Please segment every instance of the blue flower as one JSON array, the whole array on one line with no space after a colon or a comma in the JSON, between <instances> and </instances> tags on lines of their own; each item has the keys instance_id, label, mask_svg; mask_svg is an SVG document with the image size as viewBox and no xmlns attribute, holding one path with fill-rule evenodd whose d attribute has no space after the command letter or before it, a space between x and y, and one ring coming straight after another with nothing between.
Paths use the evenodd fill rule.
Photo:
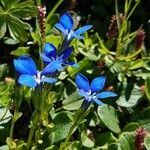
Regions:
<instances>
[{"instance_id":1,"label":"blue flower","mask_svg":"<svg viewBox=\"0 0 150 150\"><path fill-rule=\"evenodd\" d=\"M41 55L42 58L45 63L49 63L53 64L53 68L56 68L54 69L59 71L63 69L63 66L61 65L67 65L75 67L79 66L76 63L72 62L70 62L67 60L68 58L71 54L73 50L73 47L70 47L64 50L64 51L57 55L57 51L55 46L54 45L50 43L46 43L44 46L44 49L42 54Z\"/></svg>"},{"instance_id":2,"label":"blue flower","mask_svg":"<svg viewBox=\"0 0 150 150\"><path fill-rule=\"evenodd\" d=\"M83 75L79 73L78 73L76 77L76 84L79 90L79 95L83 96L85 98L84 102L85 106L86 104L90 104L91 102L95 102L99 105L102 105L103 103L100 99L111 97L115 97L118 95L110 91L98 92L103 89L105 84L106 79L107 78L103 76L95 78L95 80L94 78L90 84L88 80L84 75Z\"/></svg>"},{"instance_id":3,"label":"blue flower","mask_svg":"<svg viewBox=\"0 0 150 150\"><path fill-rule=\"evenodd\" d=\"M53 66L53 64L50 64L46 66L43 70L44 71L38 71L36 67L35 63L30 57L23 55L25 56L20 56L19 58L14 60L14 66L16 70L20 75L18 80L18 84L19 83L23 85L28 86L32 88L33 88L40 84L45 82L49 83L53 83L56 82L56 79L44 76L47 75L51 74L55 72L55 70Z\"/></svg>"},{"instance_id":4,"label":"blue flower","mask_svg":"<svg viewBox=\"0 0 150 150\"><path fill-rule=\"evenodd\" d=\"M54 26L61 31L65 36L65 39L68 41L72 40L73 38L82 39L83 39L83 36L80 35L82 34L88 30L92 28L92 25L86 25L74 31L73 30L73 20L70 14L66 12L60 17L59 23L58 23Z\"/></svg>"}]
</instances>

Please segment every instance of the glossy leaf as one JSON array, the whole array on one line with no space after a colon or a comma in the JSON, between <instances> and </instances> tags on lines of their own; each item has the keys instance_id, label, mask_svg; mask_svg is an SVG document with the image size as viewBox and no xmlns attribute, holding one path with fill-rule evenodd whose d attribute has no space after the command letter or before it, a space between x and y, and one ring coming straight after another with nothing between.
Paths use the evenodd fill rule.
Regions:
<instances>
[{"instance_id":1,"label":"glossy leaf","mask_svg":"<svg viewBox=\"0 0 150 150\"><path fill-rule=\"evenodd\" d=\"M67 110L75 110L79 109L83 101L82 97L80 95L79 97L78 91L75 91L75 92L68 96L63 102L63 106L62 107Z\"/></svg>"},{"instance_id":2,"label":"glossy leaf","mask_svg":"<svg viewBox=\"0 0 150 150\"><path fill-rule=\"evenodd\" d=\"M139 113L137 113L137 117L136 122L143 126L146 130L150 131L150 118L149 120L150 116L150 107L145 108L143 111L142 111Z\"/></svg>"},{"instance_id":3,"label":"glossy leaf","mask_svg":"<svg viewBox=\"0 0 150 150\"><path fill-rule=\"evenodd\" d=\"M83 146L89 148L95 147L94 146L94 141L93 141L88 137L84 131L81 133L81 141Z\"/></svg>"},{"instance_id":4,"label":"glossy leaf","mask_svg":"<svg viewBox=\"0 0 150 150\"><path fill-rule=\"evenodd\" d=\"M143 67L144 63L143 60L139 59L138 60L131 62L129 68L127 69L131 70L138 69L142 67Z\"/></svg>"},{"instance_id":5,"label":"glossy leaf","mask_svg":"<svg viewBox=\"0 0 150 150\"><path fill-rule=\"evenodd\" d=\"M136 106L139 100L142 96L142 93L138 86L134 85L130 83L126 84L128 85L125 84L123 85L124 87L122 91L122 93L120 97L119 98L116 103L120 106L125 107L132 107Z\"/></svg>"},{"instance_id":6,"label":"glossy leaf","mask_svg":"<svg viewBox=\"0 0 150 150\"><path fill-rule=\"evenodd\" d=\"M121 130L119 126L119 122L117 114L115 110L112 106L104 105L100 106L98 108L98 114L100 118L100 119L107 128L108 128L115 133L117 133L117 134L121 132Z\"/></svg>"},{"instance_id":7,"label":"glossy leaf","mask_svg":"<svg viewBox=\"0 0 150 150\"><path fill-rule=\"evenodd\" d=\"M28 55L29 53L29 47L19 47L19 48L11 52L11 55L18 56L24 55Z\"/></svg>"},{"instance_id":8,"label":"glossy leaf","mask_svg":"<svg viewBox=\"0 0 150 150\"><path fill-rule=\"evenodd\" d=\"M0 21L1 19L0 27L1 31L0 29L1 36L0 34L1 39L5 34L6 30L6 25L8 29L11 37L15 39L21 40L22 41L26 41L28 37L27 32L24 30L28 30L31 29L31 26L27 23L22 20L29 18L27 19L29 19L34 16L36 16L36 8L34 4L34 1L30 0L22 1L24 2L19 1L5 0L1 0L1 2L0 2L3 7L1 7L0 12Z\"/></svg>"},{"instance_id":9,"label":"glossy leaf","mask_svg":"<svg viewBox=\"0 0 150 150\"><path fill-rule=\"evenodd\" d=\"M87 59L83 59L82 61L78 62L79 67L78 68L68 67L69 76L72 76L79 72L79 71L84 70L90 66L92 62L91 61Z\"/></svg>"},{"instance_id":10,"label":"glossy leaf","mask_svg":"<svg viewBox=\"0 0 150 150\"><path fill-rule=\"evenodd\" d=\"M132 123L128 123L123 129L123 132L130 132L134 131L141 126L139 125L141 124L134 122L130 122Z\"/></svg>"},{"instance_id":11,"label":"glossy leaf","mask_svg":"<svg viewBox=\"0 0 150 150\"><path fill-rule=\"evenodd\" d=\"M149 135L145 138L144 142L144 146L146 147L146 150L150 150L150 136Z\"/></svg>"},{"instance_id":12,"label":"glossy leaf","mask_svg":"<svg viewBox=\"0 0 150 150\"><path fill-rule=\"evenodd\" d=\"M150 77L147 77L145 82L146 84L146 88L145 92L148 99L149 101L150 99Z\"/></svg>"},{"instance_id":13,"label":"glossy leaf","mask_svg":"<svg viewBox=\"0 0 150 150\"><path fill-rule=\"evenodd\" d=\"M126 132L125 132L121 134L118 140L118 149L121 150L134 150L135 149L134 144L135 146L134 141L134 136L135 138L134 133Z\"/></svg>"},{"instance_id":14,"label":"glossy leaf","mask_svg":"<svg viewBox=\"0 0 150 150\"><path fill-rule=\"evenodd\" d=\"M71 120L68 116L67 114L62 112L62 113L57 114L57 115L54 119L53 121L54 125L54 126L50 131L49 139L51 140L51 143L55 143L60 141L66 138L67 135L71 126Z\"/></svg>"},{"instance_id":15,"label":"glossy leaf","mask_svg":"<svg viewBox=\"0 0 150 150\"><path fill-rule=\"evenodd\" d=\"M112 134L114 133L108 132L104 132L106 133L102 133L96 134L96 138L95 141L96 139L95 145L100 146L102 148L108 149L108 146L113 143L117 141L116 137Z\"/></svg>"}]
</instances>

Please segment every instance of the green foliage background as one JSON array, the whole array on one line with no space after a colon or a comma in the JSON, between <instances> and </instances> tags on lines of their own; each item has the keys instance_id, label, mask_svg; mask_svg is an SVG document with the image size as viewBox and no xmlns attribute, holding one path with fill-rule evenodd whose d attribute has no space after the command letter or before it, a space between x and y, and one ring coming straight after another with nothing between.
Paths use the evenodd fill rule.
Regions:
<instances>
[{"instance_id":1,"label":"green foliage background","mask_svg":"<svg viewBox=\"0 0 150 150\"><path fill-rule=\"evenodd\" d=\"M106 36L110 22L111 16L115 14L115 0L68 0L58 0L60 1L53 0L41 1L47 8L47 13L45 21L45 40L54 44L59 51L63 36L53 27L59 18L60 14L67 10L73 15L75 22L75 26L82 26L86 24L93 24L93 29L84 35L84 40L73 40L71 44L75 49L70 59L78 63L80 67L78 68L67 67L64 71L56 75L59 81L55 86L50 87L45 85L45 91L39 100L33 90L26 87L20 87L17 82L17 77L14 70L13 63L13 59L25 54L31 56L36 62L38 67L40 67L39 53L43 47L37 13L37 6L40 1L27 0L23 1L19 0L1 0L0 3L0 111L2 112L0 115L0 149L17 149L22 150L26 148L29 129L36 125L36 119L34 111L36 107L35 103L41 100L45 100L45 107L38 117L42 120L39 129L35 133L32 143L32 147L43 150L53 150L61 148L62 144L69 133L72 125L76 125L67 144L68 149L73 150L79 149L102 150L135 150L135 130L140 127L143 127L147 133L144 143L145 149L150 150L150 83L150 60L149 51L150 45L149 34L149 19L150 15L149 12L150 0L146 1L142 0L130 17L128 18L129 14L136 2L133 0L131 6L127 6L130 0L118 0L118 11L125 13L126 16L122 24L120 23L119 33L115 40L109 40ZM83 114L84 118L80 119L75 122L74 118L77 111L83 102L83 98L78 95L75 84L75 77L78 72L81 72L91 80L97 76L106 75L107 79L105 89L114 91L119 95L113 99L107 99L101 100L106 104L101 106L93 105ZM147 35L145 41L137 51L135 47L135 40L141 24ZM8 130L14 128L14 135L12 130Z\"/></svg>"}]
</instances>

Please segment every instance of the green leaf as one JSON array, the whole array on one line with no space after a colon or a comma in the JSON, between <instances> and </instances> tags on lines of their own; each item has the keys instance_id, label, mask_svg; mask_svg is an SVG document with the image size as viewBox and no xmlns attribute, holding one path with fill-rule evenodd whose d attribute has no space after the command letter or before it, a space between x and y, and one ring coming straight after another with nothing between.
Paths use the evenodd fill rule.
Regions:
<instances>
[{"instance_id":1,"label":"green leaf","mask_svg":"<svg viewBox=\"0 0 150 150\"><path fill-rule=\"evenodd\" d=\"M54 145L51 146L46 148L45 150L58 150L58 147Z\"/></svg>"},{"instance_id":2,"label":"green leaf","mask_svg":"<svg viewBox=\"0 0 150 150\"><path fill-rule=\"evenodd\" d=\"M141 112L137 114L137 117L136 122L138 123L143 127L149 131L150 131L150 107L148 107Z\"/></svg>"},{"instance_id":3,"label":"green leaf","mask_svg":"<svg viewBox=\"0 0 150 150\"><path fill-rule=\"evenodd\" d=\"M63 1L64 0L58 0L58 1L51 11L48 15L46 19L46 23L49 22L49 21L53 15L56 10Z\"/></svg>"},{"instance_id":4,"label":"green leaf","mask_svg":"<svg viewBox=\"0 0 150 150\"><path fill-rule=\"evenodd\" d=\"M54 47L58 47L61 43L61 37L60 36L56 36L52 34L51 34L47 36L46 37L46 41L52 43L54 45L56 46Z\"/></svg>"},{"instance_id":5,"label":"green leaf","mask_svg":"<svg viewBox=\"0 0 150 150\"><path fill-rule=\"evenodd\" d=\"M21 2L18 0L12 1L14 0L1 0L0 3L1 5L2 3L3 7L1 7L0 14L0 21L1 19L0 28L0 37L3 37L6 31L6 25L11 37L18 40L25 41L27 40L28 35L26 31L27 30L31 29L31 28L30 24L23 21L23 20L28 19L34 16L36 16L37 12L37 10L34 4L34 1L32 0L28 0Z\"/></svg>"},{"instance_id":6,"label":"green leaf","mask_svg":"<svg viewBox=\"0 0 150 150\"><path fill-rule=\"evenodd\" d=\"M27 19L33 17L35 17L37 13L37 9L34 3L34 1L30 0L25 1L20 3L18 3L13 7L15 8L11 8L10 12L12 15L18 17L16 18L24 19L22 18ZM21 10L23 11L20 11Z\"/></svg>"},{"instance_id":7,"label":"green leaf","mask_svg":"<svg viewBox=\"0 0 150 150\"><path fill-rule=\"evenodd\" d=\"M85 71L90 65L91 67L91 63L93 63L88 59L83 59L82 61L78 62L79 67L78 68L72 67L68 67L68 74L69 76L73 76L80 71L84 69Z\"/></svg>"},{"instance_id":8,"label":"green leaf","mask_svg":"<svg viewBox=\"0 0 150 150\"><path fill-rule=\"evenodd\" d=\"M8 109L4 108L1 107L0 110L0 129L4 128L3 125L4 124L9 123L7 122L11 119L12 115Z\"/></svg>"},{"instance_id":9,"label":"green leaf","mask_svg":"<svg viewBox=\"0 0 150 150\"><path fill-rule=\"evenodd\" d=\"M119 150L134 150L135 149L134 144L135 146L134 141L134 137L135 137L134 133L126 132L125 132L121 134L118 140L118 146Z\"/></svg>"},{"instance_id":10,"label":"green leaf","mask_svg":"<svg viewBox=\"0 0 150 150\"><path fill-rule=\"evenodd\" d=\"M71 143L68 143L71 145L68 146L68 150L77 150L81 149L81 143L80 145L79 141L75 141Z\"/></svg>"},{"instance_id":11,"label":"green leaf","mask_svg":"<svg viewBox=\"0 0 150 150\"><path fill-rule=\"evenodd\" d=\"M72 124L71 120L68 116L67 113L62 113L64 112L57 114L53 121L54 125L54 127L48 131L50 132L49 138L51 141L51 143L55 143L60 141L64 139L65 139L68 134L70 128Z\"/></svg>"},{"instance_id":12,"label":"green leaf","mask_svg":"<svg viewBox=\"0 0 150 150\"><path fill-rule=\"evenodd\" d=\"M10 53L12 55L17 56L24 55L28 55L29 53L29 47L20 47Z\"/></svg>"},{"instance_id":13,"label":"green leaf","mask_svg":"<svg viewBox=\"0 0 150 150\"><path fill-rule=\"evenodd\" d=\"M0 67L0 80L3 80L6 76L8 73L8 65L6 64L1 64Z\"/></svg>"},{"instance_id":14,"label":"green leaf","mask_svg":"<svg viewBox=\"0 0 150 150\"><path fill-rule=\"evenodd\" d=\"M127 65L126 61L118 61L114 63L114 61L112 62L113 64L110 69L113 73L115 72L119 72L120 73L124 71L125 69L126 64ZM109 61L110 61L110 60L109 59Z\"/></svg>"},{"instance_id":15,"label":"green leaf","mask_svg":"<svg viewBox=\"0 0 150 150\"><path fill-rule=\"evenodd\" d=\"M140 124L135 122L130 122L132 123L128 123L123 129L123 132L128 132L135 131L139 126L140 128Z\"/></svg>"},{"instance_id":16,"label":"green leaf","mask_svg":"<svg viewBox=\"0 0 150 150\"><path fill-rule=\"evenodd\" d=\"M7 107L9 107L11 103L13 91L14 89L14 83L8 83L0 82L0 106Z\"/></svg>"},{"instance_id":17,"label":"green leaf","mask_svg":"<svg viewBox=\"0 0 150 150\"><path fill-rule=\"evenodd\" d=\"M80 95L79 97L78 91L76 91L69 96L63 101L63 106L62 107L67 110L75 110L79 109L79 108L81 105L83 101L82 97Z\"/></svg>"},{"instance_id":18,"label":"green leaf","mask_svg":"<svg viewBox=\"0 0 150 150\"><path fill-rule=\"evenodd\" d=\"M97 32L96 35L99 41L99 44L101 48L100 47L99 51L102 55L106 55L109 54L109 51L104 44L104 43L98 34Z\"/></svg>"},{"instance_id":19,"label":"green leaf","mask_svg":"<svg viewBox=\"0 0 150 150\"><path fill-rule=\"evenodd\" d=\"M6 22L5 22L1 20L0 23L0 38L1 38L5 35L6 29Z\"/></svg>"},{"instance_id":20,"label":"green leaf","mask_svg":"<svg viewBox=\"0 0 150 150\"><path fill-rule=\"evenodd\" d=\"M59 18L58 19L58 15L53 14L53 15L48 21L47 19L46 28L46 34L50 33L51 29L54 27ZM54 37L56 37L55 35Z\"/></svg>"},{"instance_id":21,"label":"green leaf","mask_svg":"<svg viewBox=\"0 0 150 150\"><path fill-rule=\"evenodd\" d=\"M96 137L95 141L96 139L95 145L100 146L101 146L101 148L109 149L108 148L108 146L113 143L117 141L117 140L111 132L106 132L105 133L97 134Z\"/></svg>"},{"instance_id":22,"label":"green leaf","mask_svg":"<svg viewBox=\"0 0 150 150\"><path fill-rule=\"evenodd\" d=\"M23 113L22 112L18 112L14 114L14 118L15 122L21 117Z\"/></svg>"},{"instance_id":23,"label":"green leaf","mask_svg":"<svg viewBox=\"0 0 150 150\"><path fill-rule=\"evenodd\" d=\"M121 150L119 149L118 148L118 144L117 143L113 143L109 145L108 150Z\"/></svg>"},{"instance_id":24,"label":"green leaf","mask_svg":"<svg viewBox=\"0 0 150 150\"><path fill-rule=\"evenodd\" d=\"M14 39L10 37L4 37L4 43L10 45L14 45L19 43L19 41Z\"/></svg>"},{"instance_id":25,"label":"green leaf","mask_svg":"<svg viewBox=\"0 0 150 150\"><path fill-rule=\"evenodd\" d=\"M8 19L7 23L10 34L11 37L17 40L18 39L20 39L22 41L26 41L28 37L27 34L28 33L24 30L26 29L25 25L28 25L22 22L22 21L15 17L9 16L6 18Z\"/></svg>"},{"instance_id":26,"label":"green leaf","mask_svg":"<svg viewBox=\"0 0 150 150\"><path fill-rule=\"evenodd\" d=\"M0 149L1 150L9 150L9 149L8 145L3 145L5 146L1 146Z\"/></svg>"},{"instance_id":27,"label":"green leaf","mask_svg":"<svg viewBox=\"0 0 150 150\"><path fill-rule=\"evenodd\" d=\"M117 101L116 103L120 106L125 107L132 107L136 106L140 98L142 97L142 93L139 87L135 85L131 84L133 83L130 83L122 85L124 86L124 90L123 88L121 95Z\"/></svg>"},{"instance_id":28,"label":"green leaf","mask_svg":"<svg viewBox=\"0 0 150 150\"><path fill-rule=\"evenodd\" d=\"M104 105L100 106L98 108L98 114L101 120L107 128L108 128L115 133L117 133L117 134L121 132L119 125L119 122L117 114L115 110L112 106Z\"/></svg>"},{"instance_id":29,"label":"green leaf","mask_svg":"<svg viewBox=\"0 0 150 150\"><path fill-rule=\"evenodd\" d=\"M94 147L94 141L93 141L89 138L85 132L84 130L81 134L81 139L82 145L88 148L90 148Z\"/></svg>"},{"instance_id":30,"label":"green leaf","mask_svg":"<svg viewBox=\"0 0 150 150\"><path fill-rule=\"evenodd\" d=\"M129 68L127 69L131 70L138 69L142 67L143 67L144 63L143 60L139 59L138 60L131 62Z\"/></svg>"},{"instance_id":31,"label":"green leaf","mask_svg":"<svg viewBox=\"0 0 150 150\"><path fill-rule=\"evenodd\" d=\"M148 99L149 101L150 99L150 77L147 77L145 82L146 88L145 92Z\"/></svg>"},{"instance_id":32,"label":"green leaf","mask_svg":"<svg viewBox=\"0 0 150 150\"><path fill-rule=\"evenodd\" d=\"M90 60L94 61L98 61L100 59L100 55L96 54L95 53L95 49L93 44L93 50L92 48L88 51L86 52L81 49L78 49L80 53L81 53Z\"/></svg>"},{"instance_id":33,"label":"green leaf","mask_svg":"<svg viewBox=\"0 0 150 150\"><path fill-rule=\"evenodd\" d=\"M144 145L146 148L146 150L150 150L150 136L147 136L144 140Z\"/></svg>"}]
</instances>

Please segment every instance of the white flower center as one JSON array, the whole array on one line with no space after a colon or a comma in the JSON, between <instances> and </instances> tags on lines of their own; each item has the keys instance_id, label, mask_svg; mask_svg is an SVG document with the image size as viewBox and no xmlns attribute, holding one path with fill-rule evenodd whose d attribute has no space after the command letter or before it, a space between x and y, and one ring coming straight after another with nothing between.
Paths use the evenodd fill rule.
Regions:
<instances>
[{"instance_id":1,"label":"white flower center","mask_svg":"<svg viewBox=\"0 0 150 150\"><path fill-rule=\"evenodd\" d=\"M96 98L96 93L94 92L93 94L90 89L87 93L88 97L88 101L91 101Z\"/></svg>"},{"instance_id":2,"label":"white flower center","mask_svg":"<svg viewBox=\"0 0 150 150\"><path fill-rule=\"evenodd\" d=\"M37 71L37 75L34 76L35 81L39 84L41 83L41 80L45 78L45 76L41 76L41 72L39 71Z\"/></svg>"},{"instance_id":3,"label":"white flower center","mask_svg":"<svg viewBox=\"0 0 150 150\"><path fill-rule=\"evenodd\" d=\"M72 29L68 34L67 37L68 42L71 38L74 32Z\"/></svg>"}]
</instances>

